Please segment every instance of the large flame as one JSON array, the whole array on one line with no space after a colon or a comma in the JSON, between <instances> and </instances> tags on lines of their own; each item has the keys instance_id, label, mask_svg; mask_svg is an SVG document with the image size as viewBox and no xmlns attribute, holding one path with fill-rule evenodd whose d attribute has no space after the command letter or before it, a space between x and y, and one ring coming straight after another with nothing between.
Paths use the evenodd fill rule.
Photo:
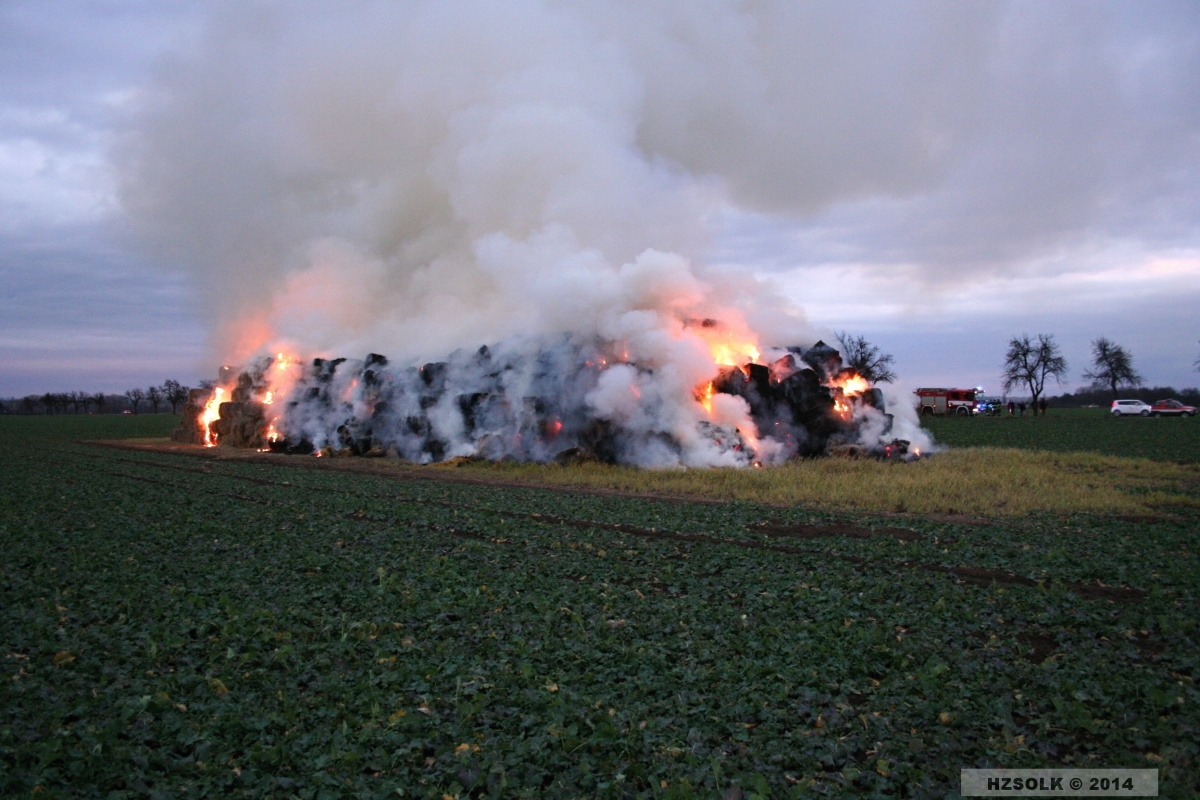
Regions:
<instances>
[{"instance_id":1,"label":"large flame","mask_svg":"<svg viewBox=\"0 0 1200 800\"><path fill-rule=\"evenodd\" d=\"M264 438L269 444L284 437L280 425L284 411L275 400L286 397L300 376L296 357L280 352L271 359L263 377L264 386L255 387L250 399L264 406L265 418ZM209 448L219 444L219 437L212 426L220 419L220 406L236 396L237 381L236 373L223 367L223 374L229 373L225 383L214 387L202 411L197 417L197 422L202 434L203 444Z\"/></svg>"},{"instance_id":2,"label":"large flame","mask_svg":"<svg viewBox=\"0 0 1200 800\"><path fill-rule=\"evenodd\" d=\"M855 373L849 373L834 379L834 385L842 390L843 393L849 396L859 395L871 388L870 382L865 378Z\"/></svg>"},{"instance_id":3,"label":"large flame","mask_svg":"<svg viewBox=\"0 0 1200 800\"><path fill-rule=\"evenodd\" d=\"M693 333L704 341L716 366L740 366L757 361L761 353L756 336L738 325L732 326L710 319L705 319L697 324L685 322L688 332Z\"/></svg>"},{"instance_id":4,"label":"large flame","mask_svg":"<svg viewBox=\"0 0 1200 800\"><path fill-rule=\"evenodd\" d=\"M870 382L865 378L853 372L846 372L832 379L830 386L834 391L834 410L843 417L849 417L853 410L849 400L872 388Z\"/></svg>"},{"instance_id":5,"label":"large flame","mask_svg":"<svg viewBox=\"0 0 1200 800\"><path fill-rule=\"evenodd\" d=\"M744 370L746 364L757 362L761 354L757 341L757 337L740 324L731 326L710 318L699 321L689 320L684 322L685 332L699 338L707 349L714 367L714 375L721 367L736 367ZM693 394L709 419L714 419L713 397L716 383L710 380L695 387ZM749 440L757 440L757 431L747 432L739 428L739 432Z\"/></svg>"},{"instance_id":6,"label":"large flame","mask_svg":"<svg viewBox=\"0 0 1200 800\"><path fill-rule=\"evenodd\" d=\"M203 444L207 447L217 446L217 435L212 431L212 426L220 417L220 406L226 394L226 388L216 387L211 395L198 419L203 435Z\"/></svg>"}]
</instances>

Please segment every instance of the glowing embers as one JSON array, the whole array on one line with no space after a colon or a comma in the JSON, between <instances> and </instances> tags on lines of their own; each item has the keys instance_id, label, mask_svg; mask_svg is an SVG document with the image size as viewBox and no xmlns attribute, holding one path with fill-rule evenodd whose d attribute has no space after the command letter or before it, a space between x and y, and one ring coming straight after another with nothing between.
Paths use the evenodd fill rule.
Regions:
<instances>
[{"instance_id":1,"label":"glowing embers","mask_svg":"<svg viewBox=\"0 0 1200 800\"><path fill-rule=\"evenodd\" d=\"M259 452L268 452L272 450L272 446L281 440L281 436L276 427L276 419L271 419L268 424L263 436L265 440L265 445L259 448Z\"/></svg>"},{"instance_id":2,"label":"glowing embers","mask_svg":"<svg viewBox=\"0 0 1200 800\"><path fill-rule=\"evenodd\" d=\"M869 458L887 461L908 462L919 460L922 454L919 447L912 446L911 442L903 439L894 439L885 443L880 443L873 445L867 445L860 443L841 443L831 446L828 452L830 456L846 458Z\"/></svg>"}]
</instances>

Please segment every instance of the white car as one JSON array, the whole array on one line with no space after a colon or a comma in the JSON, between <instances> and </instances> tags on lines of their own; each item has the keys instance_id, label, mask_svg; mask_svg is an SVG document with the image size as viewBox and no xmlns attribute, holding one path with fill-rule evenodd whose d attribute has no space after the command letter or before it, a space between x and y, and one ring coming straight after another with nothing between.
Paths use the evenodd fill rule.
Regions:
<instances>
[{"instance_id":1,"label":"white car","mask_svg":"<svg viewBox=\"0 0 1200 800\"><path fill-rule=\"evenodd\" d=\"M1134 399L1119 399L1112 402L1111 413L1114 417L1119 417L1125 415L1132 415L1149 416L1151 413L1151 406L1143 401Z\"/></svg>"}]
</instances>

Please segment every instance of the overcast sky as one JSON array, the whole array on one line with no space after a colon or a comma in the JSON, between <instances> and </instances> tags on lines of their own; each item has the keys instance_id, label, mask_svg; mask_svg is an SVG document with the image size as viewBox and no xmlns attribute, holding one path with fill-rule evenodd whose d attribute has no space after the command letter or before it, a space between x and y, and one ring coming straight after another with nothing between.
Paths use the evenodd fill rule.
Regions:
<instances>
[{"instance_id":1,"label":"overcast sky","mask_svg":"<svg viewBox=\"0 0 1200 800\"><path fill-rule=\"evenodd\" d=\"M284 339L314 353L338 347L435 360L451 347L589 318L586 296L595 276L621 273L612 296L623 293L645 250L682 254L700 278L754 283L730 300L751 318L768 306L796 324L761 328L793 335L861 334L893 356L906 385L981 385L996 392L1007 340L1017 334L1053 333L1070 365L1066 390L1081 385L1093 340L1102 335L1128 348L1148 385L1196 386L1200 340L1200 4L1193 2L678 3L674 2L207 2L4 0L0 4L0 398L55 390L120 391L173 378L189 384L215 376L218 363Z\"/></svg>"}]
</instances>

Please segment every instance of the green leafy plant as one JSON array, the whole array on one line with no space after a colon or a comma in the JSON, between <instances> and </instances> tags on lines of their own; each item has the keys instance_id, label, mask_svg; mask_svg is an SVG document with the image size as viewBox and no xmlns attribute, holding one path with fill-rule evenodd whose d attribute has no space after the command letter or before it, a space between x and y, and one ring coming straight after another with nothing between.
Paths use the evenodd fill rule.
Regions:
<instances>
[{"instance_id":1,"label":"green leafy plant","mask_svg":"<svg viewBox=\"0 0 1200 800\"><path fill-rule=\"evenodd\" d=\"M1167 486L1180 503L1137 514L1034 511L1012 515L896 514L886 505L849 511L807 505L680 500L631 493L587 492L453 479L461 470L333 470L313 459L241 459L211 452L105 448L85 441L160 434L132 415L114 425L1 420L0 581L0 793L6 796L369 797L773 797L948 796L957 792L959 767L1105 766L1158 768L1163 797L1190 797L1200 790L1198 636L1197 483L1180 480ZM1110 461L1068 462L1104 476ZM1152 496L1162 475L1125 491Z\"/></svg>"}]
</instances>

